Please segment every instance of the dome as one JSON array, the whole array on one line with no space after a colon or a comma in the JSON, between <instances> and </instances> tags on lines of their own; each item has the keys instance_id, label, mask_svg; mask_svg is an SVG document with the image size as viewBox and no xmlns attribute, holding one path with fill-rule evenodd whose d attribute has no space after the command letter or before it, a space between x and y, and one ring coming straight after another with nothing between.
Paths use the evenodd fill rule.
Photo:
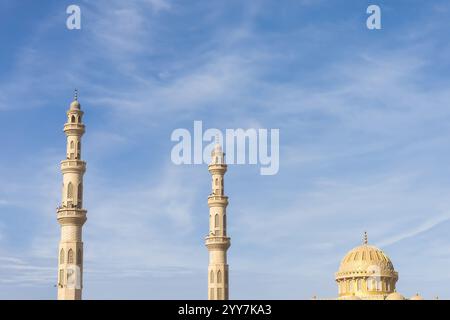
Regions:
<instances>
[{"instance_id":1,"label":"dome","mask_svg":"<svg viewBox=\"0 0 450 320\"><path fill-rule=\"evenodd\" d=\"M372 245L368 245L367 234L365 232L363 244L354 248L347 253L341 261L338 271L334 274L338 287L339 299L347 299L356 296L361 299L384 299L386 295L394 292L398 276L390 259L382 250Z\"/></svg>"},{"instance_id":2,"label":"dome","mask_svg":"<svg viewBox=\"0 0 450 320\"><path fill-rule=\"evenodd\" d=\"M410 298L410 300L424 300L424 298L417 293L417 294Z\"/></svg>"},{"instance_id":3,"label":"dome","mask_svg":"<svg viewBox=\"0 0 450 320\"><path fill-rule=\"evenodd\" d=\"M70 105L70 109L72 110L74 109L79 110L80 108L80 102L79 104L78 100L74 100Z\"/></svg>"},{"instance_id":4,"label":"dome","mask_svg":"<svg viewBox=\"0 0 450 320\"><path fill-rule=\"evenodd\" d=\"M361 245L354 248L347 253L342 260L338 271L336 274L337 279L342 277L369 276L375 273L379 276L387 276L397 278L397 273L394 269L394 267L389 257L380 249L367 243L367 235L365 235L364 243Z\"/></svg>"},{"instance_id":5,"label":"dome","mask_svg":"<svg viewBox=\"0 0 450 320\"><path fill-rule=\"evenodd\" d=\"M398 293L398 292L394 292L390 294L386 297L386 300L405 300L405 297Z\"/></svg>"},{"instance_id":6,"label":"dome","mask_svg":"<svg viewBox=\"0 0 450 320\"><path fill-rule=\"evenodd\" d=\"M394 274L395 272L392 262L386 254L380 249L374 246L366 244L354 248L345 255L341 262L338 273L342 275L349 274L367 274L374 273L378 271L384 274Z\"/></svg>"}]
</instances>

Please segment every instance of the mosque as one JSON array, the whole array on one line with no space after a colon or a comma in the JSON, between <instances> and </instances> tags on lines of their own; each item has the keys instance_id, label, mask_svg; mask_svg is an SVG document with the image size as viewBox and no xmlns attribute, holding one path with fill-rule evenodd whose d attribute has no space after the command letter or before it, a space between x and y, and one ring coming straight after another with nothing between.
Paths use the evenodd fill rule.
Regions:
<instances>
[{"instance_id":1,"label":"mosque","mask_svg":"<svg viewBox=\"0 0 450 320\"><path fill-rule=\"evenodd\" d=\"M82 228L87 219L87 210L83 208L83 176L86 170L86 162L81 159L81 139L85 131L85 126L82 121L83 114L76 92L75 97L66 114L67 120L64 126L67 142L65 159L60 163L63 179L61 204L57 209L57 219L61 227L61 235L58 254L58 269L57 296L59 300L78 300L82 299L83 269L83 255ZM380 249L369 244L366 232L362 244L349 251L342 260L335 277L338 289L338 300L407 300L396 289L398 274L389 257ZM228 199L224 191L224 176L227 170L224 153L218 142L211 154L211 162L208 168L211 175L212 193L208 196L209 216L209 234L204 240L209 253L208 276L208 300L228 300L229 295L227 251L231 243L230 239L227 235L227 211ZM423 300L421 296L417 294L408 300Z\"/></svg>"},{"instance_id":2,"label":"mosque","mask_svg":"<svg viewBox=\"0 0 450 320\"><path fill-rule=\"evenodd\" d=\"M398 273L394 268L393 264L388 256L380 249L372 245L368 245L368 237L366 232L364 236L363 244L352 249L345 255L341 262L338 270L335 274L335 279L338 289L338 300L407 300L406 298L396 291L396 285L398 278ZM418 294L412 297L409 300L425 300Z\"/></svg>"}]
</instances>

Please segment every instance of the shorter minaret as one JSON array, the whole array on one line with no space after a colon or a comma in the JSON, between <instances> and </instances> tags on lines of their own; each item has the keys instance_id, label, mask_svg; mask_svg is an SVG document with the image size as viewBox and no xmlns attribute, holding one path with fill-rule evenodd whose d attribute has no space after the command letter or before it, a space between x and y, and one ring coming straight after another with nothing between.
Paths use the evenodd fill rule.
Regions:
<instances>
[{"instance_id":1,"label":"shorter minaret","mask_svg":"<svg viewBox=\"0 0 450 320\"><path fill-rule=\"evenodd\" d=\"M209 234L206 238L206 243L209 253L208 280L208 300L228 300L229 296L228 276L229 272L229 268L227 262L227 251L230 246L230 239L227 235L227 218L226 210L228 203L228 197L224 195L224 175L227 170L227 166L225 163L224 154L218 140L211 154L211 164L207 167L212 177L212 194L208 197L209 215L209 223L210 229Z\"/></svg>"},{"instance_id":2,"label":"shorter minaret","mask_svg":"<svg viewBox=\"0 0 450 320\"><path fill-rule=\"evenodd\" d=\"M67 144L66 159L61 162L61 170L63 175L62 198L61 206L57 210L57 219L61 227L61 237L59 245L58 264L58 300L81 300L82 294L83 254L82 227L87 219L86 216L87 211L83 207L83 178L86 168L86 163L81 160L81 138L85 131L85 127L82 121L83 111L80 110L80 104L78 101L77 91L75 91L75 98L67 112L67 121L64 126L64 131L67 137Z\"/></svg>"}]
</instances>

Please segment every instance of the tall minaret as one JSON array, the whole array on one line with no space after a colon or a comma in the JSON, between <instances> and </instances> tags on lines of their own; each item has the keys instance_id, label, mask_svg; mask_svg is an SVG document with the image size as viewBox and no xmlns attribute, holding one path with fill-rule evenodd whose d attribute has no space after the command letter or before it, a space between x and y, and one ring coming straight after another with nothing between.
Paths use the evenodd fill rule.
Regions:
<instances>
[{"instance_id":1,"label":"tall minaret","mask_svg":"<svg viewBox=\"0 0 450 320\"><path fill-rule=\"evenodd\" d=\"M81 160L81 138L85 131L85 127L82 121L83 111L80 110L80 103L78 102L77 91L75 91L75 98L70 107L67 113L67 121L64 126L64 131L67 137L67 148L66 159L61 162L61 170L63 175L62 198L61 206L57 210L57 219L61 227L61 237L59 246L58 263L58 300L80 300L82 295L83 254L82 227L86 220L86 215L87 211L83 208L83 175L86 169L86 163Z\"/></svg>"},{"instance_id":2,"label":"tall minaret","mask_svg":"<svg viewBox=\"0 0 450 320\"><path fill-rule=\"evenodd\" d=\"M228 300L229 296L228 276L227 251L230 246L230 239L227 235L226 230L226 208L228 204L228 197L224 195L224 175L227 169L227 165L225 163L224 154L218 140L211 154L211 163L208 168L212 176L212 194L208 197L209 215L209 221L210 229L209 234L206 238L206 243L209 253L208 280L208 300Z\"/></svg>"}]
</instances>

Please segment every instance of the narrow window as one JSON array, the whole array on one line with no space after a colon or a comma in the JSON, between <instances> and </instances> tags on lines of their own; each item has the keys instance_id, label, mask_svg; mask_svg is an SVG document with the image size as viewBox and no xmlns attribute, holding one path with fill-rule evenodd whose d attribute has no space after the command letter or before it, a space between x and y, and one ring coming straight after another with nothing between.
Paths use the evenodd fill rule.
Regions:
<instances>
[{"instance_id":1,"label":"narrow window","mask_svg":"<svg viewBox=\"0 0 450 320\"><path fill-rule=\"evenodd\" d=\"M219 180L217 177L215 180L215 185L218 186L219 184Z\"/></svg>"},{"instance_id":2,"label":"narrow window","mask_svg":"<svg viewBox=\"0 0 450 320\"><path fill-rule=\"evenodd\" d=\"M67 196L68 198L72 198L73 196L73 186L71 182L69 182L67 192Z\"/></svg>"},{"instance_id":3,"label":"narrow window","mask_svg":"<svg viewBox=\"0 0 450 320\"><path fill-rule=\"evenodd\" d=\"M361 279L358 279L357 282L357 291L361 291L362 287L361 289Z\"/></svg>"},{"instance_id":4,"label":"narrow window","mask_svg":"<svg viewBox=\"0 0 450 320\"><path fill-rule=\"evenodd\" d=\"M78 186L78 191L77 198L79 207L81 208L82 206L83 188L83 186L81 182L80 182Z\"/></svg>"},{"instance_id":5,"label":"narrow window","mask_svg":"<svg viewBox=\"0 0 450 320\"><path fill-rule=\"evenodd\" d=\"M70 144L70 148L73 149L74 147L74 141L71 141Z\"/></svg>"},{"instance_id":6,"label":"narrow window","mask_svg":"<svg viewBox=\"0 0 450 320\"><path fill-rule=\"evenodd\" d=\"M71 120L72 123L75 123L76 119L74 115L72 115Z\"/></svg>"},{"instance_id":7,"label":"narrow window","mask_svg":"<svg viewBox=\"0 0 450 320\"><path fill-rule=\"evenodd\" d=\"M71 249L69 249L68 254L68 264L72 264L74 263L73 258L74 260L73 254L73 250Z\"/></svg>"},{"instance_id":8,"label":"narrow window","mask_svg":"<svg viewBox=\"0 0 450 320\"><path fill-rule=\"evenodd\" d=\"M222 283L222 274L220 270L217 272L217 283Z\"/></svg>"},{"instance_id":9,"label":"narrow window","mask_svg":"<svg viewBox=\"0 0 450 320\"><path fill-rule=\"evenodd\" d=\"M63 286L64 282L64 270L62 269L60 269L59 276L59 282L60 286Z\"/></svg>"},{"instance_id":10,"label":"narrow window","mask_svg":"<svg viewBox=\"0 0 450 320\"><path fill-rule=\"evenodd\" d=\"M210 275L210 283L214 283L214 274L213 270L211 270Z\"/></svg>"},{"instance_id":11,"label":"narrow window","mask_svg":"<svg viewBox=\"0 0 450 320\"><path fill-rule=\"evenodd\" d=\"M65 257L64 249L61 249L60 254L60 264L63 264L64 262L64 255Z\"/></svg>"},{"instance_id":12,"label":"narrow window","mask_svg":"<svg viewBox=\"0 0 450 320\"><path fill-rule=\"evenodd\" d=\"M217 291L217 298L218 300L222 300L223 299L222 296L222 288L218 288Z\"/></svg>"},{"instance_id":13,"label":"narrow window","mask_svg":"<svg viewBox=\"0 0 450 320\"><path fill-rule=\"evenodd\" d=\"M210 291L210 299L213 300L214 298L214 288L211 288Z\"/></svg>"},{"instance_id":14,"label":"narrow window","mask_svg":"<svg viewBox=\"0 0 450 320\"><path fill-rule=\"evenodd\" d=\"M82 254L81 249L78 249L77 256L77 264L80 265L82 264Z\"/></svg>"},{"instance_id":15,"label":"narrow window","mask_svg":"<svg viewBox=\"0 0 450 320\"><path fill-rule=\"evenodd\" d=\"M215 227L215 228L219 228L219 216L217 213L215 216L215 225L214 223Z\"/></svg>"}]
</instances>

